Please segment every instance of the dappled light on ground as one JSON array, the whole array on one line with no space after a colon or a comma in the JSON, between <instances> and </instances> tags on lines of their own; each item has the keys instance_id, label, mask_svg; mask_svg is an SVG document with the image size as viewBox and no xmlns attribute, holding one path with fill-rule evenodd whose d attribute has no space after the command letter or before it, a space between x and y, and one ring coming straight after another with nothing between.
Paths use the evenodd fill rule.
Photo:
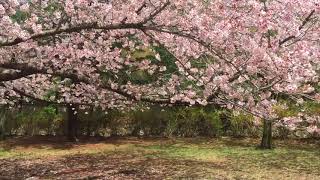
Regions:
<instances>
[{"instance_id":1,"label":"dappled light on ground","mask_svg":"<svg viewBox=\"0 0 320 180\"><path fill-rule=\"evenodd\" d=\"M285 141L276 141L277 149L264 151L256 149L257 139L232 139L228 138L214 139L149 139L127 138L97 140L93 139L82 140L78 143L70 143L58 138L37 137L35 138L16 138L0 143L0 179L19 179L31 177L43 179L144 179L176 179L180 178L209 179L320 179L320 161L319 142Z\"/></svg>"}]
</instances>

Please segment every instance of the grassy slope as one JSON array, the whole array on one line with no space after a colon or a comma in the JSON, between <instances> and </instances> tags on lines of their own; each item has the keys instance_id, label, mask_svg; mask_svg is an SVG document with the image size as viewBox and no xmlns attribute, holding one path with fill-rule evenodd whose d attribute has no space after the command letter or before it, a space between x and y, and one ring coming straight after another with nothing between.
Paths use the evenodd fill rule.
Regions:
<instances>
[{"instance_id":1,"label":"grassy slope","mask_svg":"<svg viewBox=\"0 0 320 180\"><path fill-rule=\"evenodd\" d=\"M124 179L131 178L135 179L144 178L169 179L184 178L207 179L306 179L320 179L320 148L319 144L290 141L291 142L277 141L277 148L273 150L257 150L254 145L258 143L256 140L248 139L239 140L226 138L227 139L177 139L173 140L165 139L151 139L147 140L133 139L126 139L110 140L103 142L94 142L78 144L73 144L62 142L47 142L43 140L40 142L27 143L31 139L17 140L11 140L0 144L0 177L6 174L10 177L16 178L33 176L54 178L59 177L63 178L95 176L97 174L102 177ZM47 173L36 172L40 168ZM27 171L34 171L34 174L28 174ZM15 172L18 166L19 173ZM10 170L10 165L15 167ZM6 173L3 167L7 167ZM28 167L23 166L28 163Z\"/></svg>"}]
</instances>

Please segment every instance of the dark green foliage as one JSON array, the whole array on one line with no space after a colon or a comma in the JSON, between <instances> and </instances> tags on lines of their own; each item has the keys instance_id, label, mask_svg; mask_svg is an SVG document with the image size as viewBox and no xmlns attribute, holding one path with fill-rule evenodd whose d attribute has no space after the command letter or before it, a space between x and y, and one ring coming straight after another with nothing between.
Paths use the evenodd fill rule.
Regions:
<instances>
[{"instance_id":1,"label":"dark green foliage","mask_svg":"<svg viewBox=\"0 0 320 180\"><path fill-rule=\"evenodd\" d=\"M308 114L309 115L320 115L320 103L313 102L309 101L311 102L306 102L303 104L301 109L299 109L303 111L303 112Z\"/></svg>"},{"instance_id":2,"label":"dark green foliage","mask_svg":"<svg viewBox=\"0 0 320 180\"><path fill-rule=\"evenodd\" d=\"M121 41L120 41L113 44L113 48L122 48L123 50L121 55L124 59L129 56L132 62L132 64L128 65L122 65L124 66L122 70L116 73L112 73L108 71L102 66L100 74L104 81L110 80L115 81L120 84L126 84L129 82L140 85L145 84L149 84L154 82L158 80L160 84L166 81L170 78L172 74L178 73L178 69L175 63L175 57L163 47L153 47L141 49L137 49L133 51L129 49L123 48ZM138 62L143 60L149 60L151 64L159 66L165 66L167 70L160 72L158 68L152 75L146 70L142 70L135 66L132 66L133 63ZM138 46L139 42L133 37L130 37L131 41L132 39ZM161 59L160 61L156 58L156 54L159 54ZM159 77L163 77L160 80Z\"/></svg>"},{"instance_id":3,"label":"dark green foliage","mask_svg":"<svg viewBox=\"0 0 320 180\"><path fill-rule=\"evenodd\" d=\"M186 137L205 136L220 136L221 134L222 124L219 111L211 110L206 110L202 108L182 108L177 110L177 112L172 116L176 117L173 119L176 120L176 129L174 135L182 136Z\"/></svg>"},{"instance_id":4,"label":"dark green foliage","mask_svg":"<svg viewBox=\"0 0 320 180\"><path fill-rule=\"evenodd\" d=\"M223 129L224 126L222 120L223 114L226 112L212 108L187 107L163 108L155 107L143 112L139 111L134 112L134 119L133 124L135 127L133 131L134 136L141 131L146 135L169 136L194 137L198 136L202 136L215 137L223 135L224 130Z\"/></svg>"},{"instance_id":5,"label":"dark green foliage","mask_svg":"<svg viewBox=\"0 0 320 180\"><path fill-rule=\"evenodd\" d=\"M136 111L130 112L130 116L132 117L132 135L150 135L157 136L161 135L164 131L166 124L165 119L166 121L165 113L162 113L160 109L158 108L152 108L152 109L145 111Z\"/></svg>"},{"instance_id":6,"label":"dark green foliage","mask_svg":"<svg viewBox=\"0 0 320 180\"><path fill-rule=\"evenodd\" d=\"M132 72L128 78L129 81L135 84L140 84L140 85L144 84L148 84L156 80L155 76L150 75L146 70L137 70L133 72Z\"/></svg>"},{"instance_id":7,"label":"dark green foliage","mask_svg":"<svg viewBox=\"0 0 320 180\"><path fill-rule=\"evenodd\" d=\"M278 35L278 31L274 29L272 30L273 29L269 29L267 33L268 36L270 37L274 37Z\"/></svg>"},{"instance_id":8,"label":"dark green foliage","mask_svg":"<svg viewBox=\"0 0 320 180\"><path fill-rule=\"evenodd\" d=\"M227 116L228 112L210 107L206 108L196 107L161 107L155 106L146 111L139 110L126 112L122 112L115 110L104 111L100 109L87 109L83 110L79 109L78 113L77 132L78 135L96 136L121 136L126 135L143 136L170 136L191 137L202 136L215 137L224 135L241 134L242 132L239 127L247 127L245 119L238 118L232 117L232 122ZM7 124L7 130L14 134L21 135L64 135L67 128L67 115L64 108L58 108L53 106L41 107L28 106L21 109L15 109L10 119L11 124ZM234 119L237 119L237 129L235 127ZM243 115L244 118L247 116Z\"/></svg>"},{"instance_id":9,"label":"dark green foliage","mask_svg":"<svg viewBox=\"0 0 320 180\"><path fill-rule=\"evenodd\" d=\"M47 7L44 8L45 13L46 12L50 12L48 13L52 14L57 11L61 11L63 10L63 6L57 2L53 2L55 1L51 2L50 2Z\"/></svg>"},{"instance_id":10,"label":"dark green foliage","mask_svg":"<svg viewBox=\"0 0 320 180\"><path fill-rule=\"evenodd\" d=\"M191 137L201 136L210 137L228 136L239 137L259 137L262 133L262 124L257 123L253 116L244 112L237 112L215 107L166 107L154 106L148 109L123 112L116 110L103 110L98 108L80 109L77 112L78 118L76 123L77 129L76 135L97 136L125 136L129 135L140 136ZM51 106L46 107L36 106L22 106L24 107L7 110L5 124L5 135L65 135L67 131L67 117L66 108ZM298 106L290 104L288 108L283 109L280 105L274 108L280 117L286 117L295 115L302 110L307 114L314 115L319 113L319 104L308 102ZM273 130L275 137L280 137L285 138L293 132L281 126L275 126Z\"/></svg>"},{"instance_id":11,"label":"dark green foliage","mask_svg":"<svg viewBox=\"0 0 320 180\"><path fill-rule=\"evenodd\" d=\"M30 16L30 14L29 13L18 10L17 10L15 14L11 16L11 18L13 21L18 23L19 24L24 23Z\"/></svg>"},{"instance_id":12,"label":"dark green foliage","mask_svg":"<svg viewBox=\"0 0 320 180\"><path fill-rule=\"evenodd\" d=\"M230 131L232 136L237 137L254 136L258 136L259 132L259 129L255 126L254 122L254 118L253 115L242 112L238 112L236 113L231 113L230 118Z\"/></svg>"},{"instance_id":13,"label":"dark green foliage","mask_svg":"<svg viewBox=\"0 0 320 180\"><path fill-rule=\"evenodd\" d=\"M29 106L30 107L25 107L22 109L16 109L12 110L11 115L10 124L7 125L9 130L11 129L12 133L19 135L55 135L59 130L63 121L60 114L57 112L57 108L52 106L45 107L41 107Z\"/></svg>"},{"instance_id":14,"label":"dark green foliage","mask_svg":"<svg viewBox=\"0 0 320 180\"><path fill-rule=\"evenodd\" d=\"M175 63L175 57L163 47L153 47L154 50L160 55L161 59L161 63L167 67L167 70L164 72L170 75L173 74L178 73L178 68L176 64ZM153 59L153 63L154 62L158 60Z\"/></svg>"}]
</instances>

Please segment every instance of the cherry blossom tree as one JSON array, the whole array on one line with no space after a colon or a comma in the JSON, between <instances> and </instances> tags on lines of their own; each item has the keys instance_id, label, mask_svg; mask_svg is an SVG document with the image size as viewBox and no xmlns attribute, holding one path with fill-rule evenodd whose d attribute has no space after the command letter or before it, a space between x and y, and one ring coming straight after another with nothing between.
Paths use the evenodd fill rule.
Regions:
<instances>
[{"instance_id":1,"label":"cherry blossom tree","mask_svg":"<svg viewBox=\"0 0 320 180\"><path fill-rule=\"evenodd\" d=\"M320 101L319 92L314 88L319 82L320 53L319 20L320 3L316 0L285 0L281 1L267 0L147 0L143 1L133 0L33 0L22 2L15 0L6 0L0 3L0 47L1 88L0 92L1 104L13 104L20 96L54 103L99 106L106 108L122 108L134 106L136 102L155 103L162 105L208 105L212 104L248 112L263 120L265 127L261 146L271 148L271 125L278 118L272 109L279 99L284 97L296 101L308 100ZM143 82L133 80L137 74L150 77L151 81Z\"/></svg>"}]
</instances>

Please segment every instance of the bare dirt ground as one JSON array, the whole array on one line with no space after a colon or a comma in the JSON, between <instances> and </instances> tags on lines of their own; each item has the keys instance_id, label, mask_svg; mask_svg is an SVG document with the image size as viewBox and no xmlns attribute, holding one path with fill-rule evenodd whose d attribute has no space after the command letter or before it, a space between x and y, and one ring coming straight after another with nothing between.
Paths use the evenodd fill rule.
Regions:
<instances>
[{"instance_id":1,"label":"bare dirt ground","mask_svg":"<svg viewBox=\"0 0 320 180\"><path fill-rule=\"evenodd\" d=\"M320 179L320 145L318 141L276 141L277 149L264 151L254 148L258 141L254 139L232 139L228 138L214 139L143 139L131 138L109 139L81 139L79 143L70 143L61 138L53 137L33 137L31 138L12 138L0 143L0 179L105 179L121 179L125 180L132 179L297 179L316 180Z\"/></svg>"}]
</instances>

